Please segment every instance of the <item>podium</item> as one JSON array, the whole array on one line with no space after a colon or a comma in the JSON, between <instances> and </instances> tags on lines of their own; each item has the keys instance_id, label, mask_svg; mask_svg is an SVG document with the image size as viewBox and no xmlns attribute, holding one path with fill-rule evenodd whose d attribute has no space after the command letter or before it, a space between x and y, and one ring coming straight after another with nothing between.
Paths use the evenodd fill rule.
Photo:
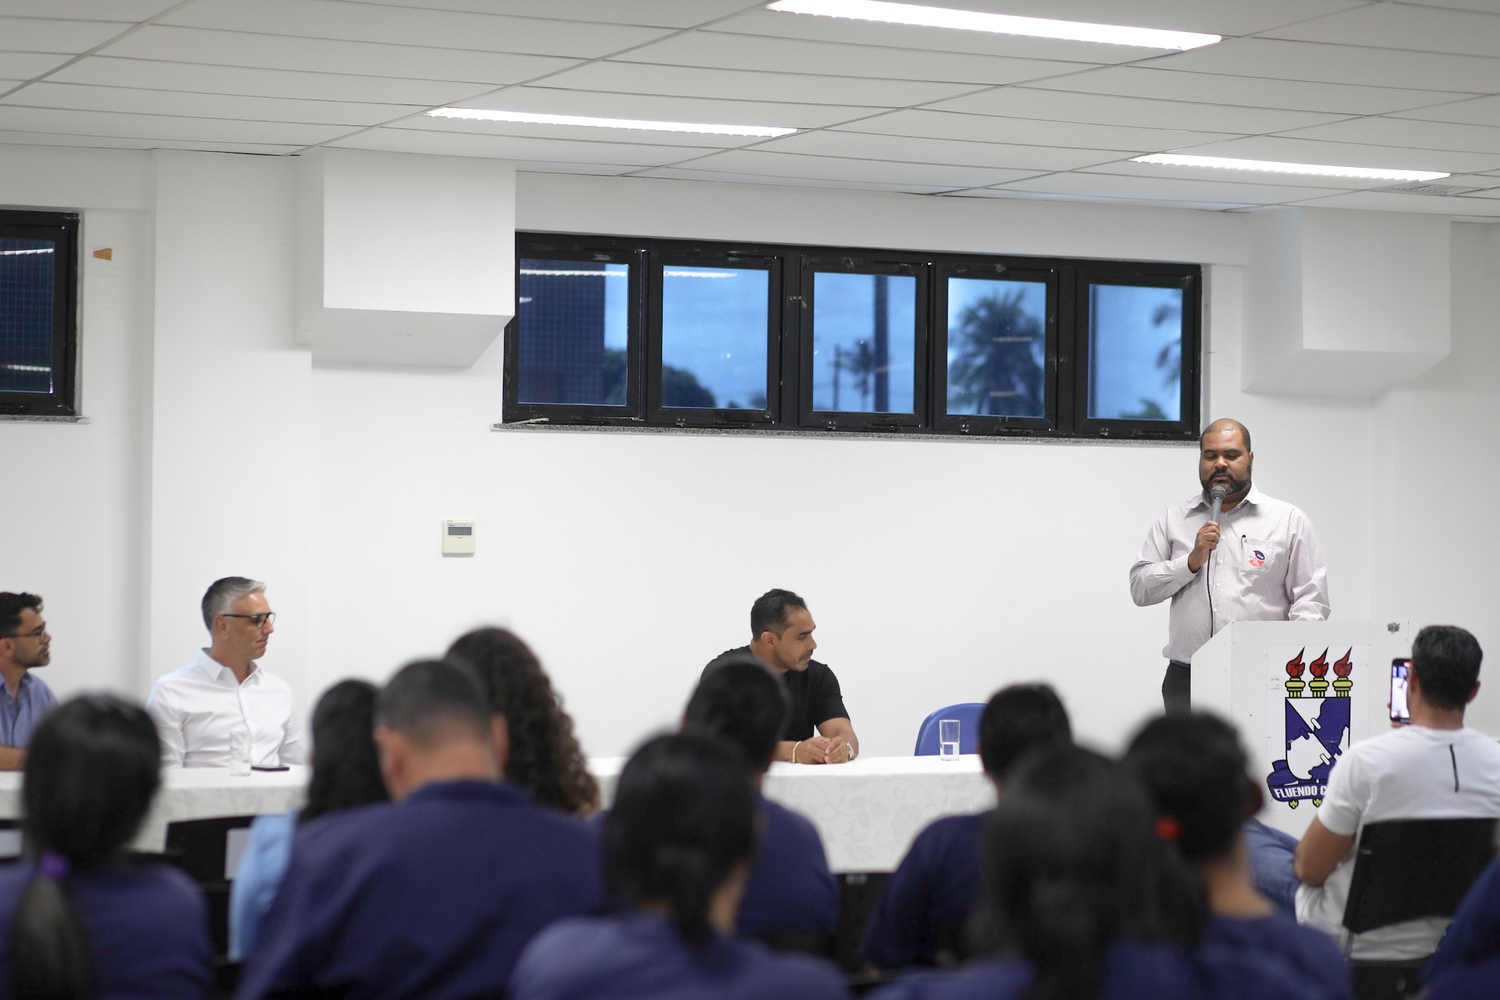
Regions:
<instances>
[{"instance_id":1,"label":"podium","mask_svg":"<svg viewBox=\"0 0 1500 1000\"><path fill-rule=\"evenodd\" d=\"M1300 621L1245 621L1229 624L1196 652L1191 660L1191 707L1216 713L1235 724L1247 754L1252 777L1265 793L1266 804L1258 818L1300 839L1322 801L1329 771L1349 745L1389 731L1388 702L1391 659L1409 655L1411 642L1409 622Z\"/></svg>"}]
</instances>

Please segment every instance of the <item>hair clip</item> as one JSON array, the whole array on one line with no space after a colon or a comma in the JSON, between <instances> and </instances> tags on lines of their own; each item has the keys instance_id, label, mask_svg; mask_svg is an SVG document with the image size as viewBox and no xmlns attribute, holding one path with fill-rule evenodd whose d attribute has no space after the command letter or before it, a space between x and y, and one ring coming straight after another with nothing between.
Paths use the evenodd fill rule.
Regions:
<instances>
[{"instance_id":1,"label":"hair clip","mask_svg":"<svg viewBox=\"0 0 1500 1000\"><path fill-rule=\"evenodd\" d=\"M1179 841L1182 831L1181 822L1173 816L1164 815L1157 818L1154 825L1154 834L1159 840L1173 842Z\"/></svg>"}]
</instances>

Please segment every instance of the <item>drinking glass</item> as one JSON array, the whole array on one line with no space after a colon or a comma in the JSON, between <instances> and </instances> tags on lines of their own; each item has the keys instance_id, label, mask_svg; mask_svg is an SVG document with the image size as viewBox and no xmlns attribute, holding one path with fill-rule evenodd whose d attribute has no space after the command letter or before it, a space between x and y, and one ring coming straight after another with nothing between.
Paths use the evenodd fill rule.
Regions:
<instances>
[{"instance_id":1,"label":"drinking glass","mask_svg":"<svg viewBox=\"0 0 1500 1000\"><path fill-rule=\"evenodd\" d=\"M939 723L939 740L940 758L944 760L956 760L960 755L960 721L955 719L941 719Z\"/></svg>"}]
</instances>

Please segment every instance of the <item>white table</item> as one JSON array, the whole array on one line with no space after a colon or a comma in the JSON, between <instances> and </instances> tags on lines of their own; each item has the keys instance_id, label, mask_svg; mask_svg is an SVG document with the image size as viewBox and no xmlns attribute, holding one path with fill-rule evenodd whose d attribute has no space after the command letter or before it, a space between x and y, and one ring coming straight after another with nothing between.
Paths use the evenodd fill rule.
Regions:
<instances>
[{"instance_id":1,"label":"white table","mask_svg":"<svg viewBox=\"0 0 1500 1000\"><path fill-rule=\"evenodd\" d=\"M983 774L978 755L967 755L950 762L935 756L864 758L845 764L820 766L774 763L764 783L765 795L810 817L822 837L833 872L892 872L919 831L939 816L981 811L994 806L994 789ZM159 852L165 847L167 824L178 821L286 812L303 804L309 769L297 765L285 772L258 772L236 778L222 768L169 769L163 772L163 786L133 846L140 850ZM0 819L19 819L21 774L0 772ZM604 805L610 804L624 757L590 759L589 766L600 783Z\"/></svg>"},{"instance_id":2,"label":"white table","mask_svg":"<svg viewBox=\"0 0 1500 1000\"><path fill-rule=\"evenodd\" d=\"M286 812L301 805L305 798L308 767L293 766L285 772L254 772L246 776L231 776L227 768L165 769L162 773L162 787L133 845L138 850L156 852L164 850L168 824L179 821ZM19 819L21 812L21 774L16 772L0 773L0 819Z\"/></svg>"},{"instance_id":3,"label":"white table","mask_svg":"<svg viewBox=\"0 0 1500 1000\"><path fill-rule=\"evenodd\" d=\"M982 811L995 806L994 788L983 773L978 755L966 755L949 762L935 756L863 758L845 764L817 766L774 763L762 787L766 796L809 817L819 831L834 873L893 871L918 833L929 823L941 816ZM616 781L626 758L591 758L589 767L600 783L604 805L612 802Z\"/></svg>"}]
</instances>

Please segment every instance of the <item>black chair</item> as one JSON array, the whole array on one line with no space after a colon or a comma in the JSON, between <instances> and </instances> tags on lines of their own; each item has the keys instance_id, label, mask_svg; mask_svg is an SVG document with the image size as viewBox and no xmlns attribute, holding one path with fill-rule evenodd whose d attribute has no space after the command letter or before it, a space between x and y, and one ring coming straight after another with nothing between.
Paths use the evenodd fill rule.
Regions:
<instances>
[{"instance_id":1,"label":"black chair","mask_svg":"<svg viewBox=\"0 0 1500 1000\"><path fill-rule=\"evenodd\" d=\"M1352 948L1354 935L1396 923L1425 918L1451 917L1476 878L1494 856L1496 819L1489 818L1388 821L1366 825L1360 832L1351 883L1343 918L1347 953ZM1421 986L1420 973L1428 958L1394 961L1350 960L1356 1000L1398 1000L1416 995Z\"/></svg>"},{"instance_id":2,"label":"black chair","mask_svg":"<svg viewBox=\"0 0 1500 1000\"><path fill-rule=\"evenodd\" d=\"M228 952L228 915L230 884L225 872L228 835L231 830L247 828L255 817L246 815L169 823L163 858L181 868L203 889L209 909L211 939L216 957Z\"/></svg>"}]
</instances>

